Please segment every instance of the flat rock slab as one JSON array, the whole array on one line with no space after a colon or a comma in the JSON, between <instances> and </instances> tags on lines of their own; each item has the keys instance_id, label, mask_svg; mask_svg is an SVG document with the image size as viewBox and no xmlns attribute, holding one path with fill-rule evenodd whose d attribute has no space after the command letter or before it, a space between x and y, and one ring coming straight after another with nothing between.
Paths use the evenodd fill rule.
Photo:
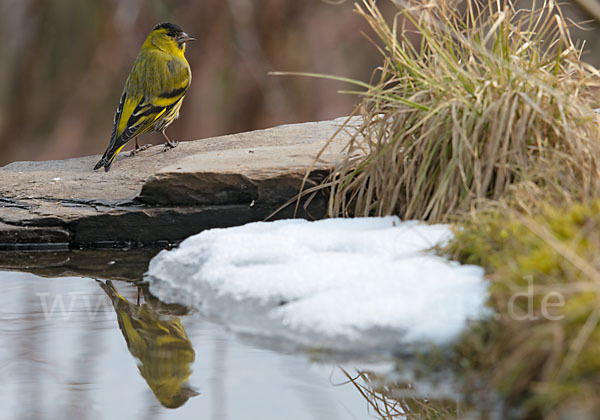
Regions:
<instances>
[{"instance_id":1,"label":"flat rock slab","mask_svg":"<svg viewBox=\"0 0 600 420\"><path fill-rule=\"evenodd\" d=\"M297 194L306 174L310 170L307 186L320 182L331 170L347 141L350 128L344 128L315 163L315 157L326 143L342 127L345 117L330 121L287 125L274 128L181 143L174 149L164 152L162 146L154 146L130 158L122 151L109 172L92 170L100 155L56 161L34 162L16 162L0 168L0 249L7 250L47 247L112 247L165 246L208 228L233 226L264 219ZM318 219L325 215L326 194L318 194L298 216ZM293 205L277 214L275 218L292 217Z\"/></svg>"}]
</instances>

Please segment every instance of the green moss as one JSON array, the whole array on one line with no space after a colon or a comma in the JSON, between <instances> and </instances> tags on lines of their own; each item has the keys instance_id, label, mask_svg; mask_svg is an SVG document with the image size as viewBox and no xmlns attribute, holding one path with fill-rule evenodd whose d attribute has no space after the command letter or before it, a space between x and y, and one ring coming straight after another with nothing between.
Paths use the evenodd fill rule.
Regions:
<instances>
[{"instance_id":1,"label":"green moss","mask_svg":"<svg viewBox=\"0 0 600 420\"><path fill-rule=\"evenodd\" d=\"M600 398L595 390L600 386L600 327L595 314L600 308L600 273L597 268L600 261L600 199L589 204L576 204L569 207L551 208L541 207L537 216L526 216L507 209L489 211L475 216L455 229L455 238L445 251L463 263L479 264L485 268L491 283L489 305L497 313L496 317L471 329L457 347L458 357L468 376L484 377L512 405L519 407L519 418L536 418L569 413L573 407L590 414L596 414L600 408Z\"/></svg>"}]
</instances>

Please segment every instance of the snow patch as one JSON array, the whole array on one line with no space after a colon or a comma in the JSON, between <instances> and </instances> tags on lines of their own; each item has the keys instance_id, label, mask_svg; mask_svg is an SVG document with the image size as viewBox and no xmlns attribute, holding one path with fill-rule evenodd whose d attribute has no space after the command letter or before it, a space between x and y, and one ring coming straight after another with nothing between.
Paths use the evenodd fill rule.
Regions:
<instances>
[{"instance_id":1,"label":"snow patch","mask_svg":"<svg viewBox=\"0 0 600 420\"><path fill-rule=\"evenodd\" d=\"M208 230L187 239L175 250L161 252L151 261L145 277L153 294L167 303L178 303L196 308L203 314L226 324L234 331L277 340L285 339L297 345L355 352L374 350L396 352L409 352L422 345L447 345L459 335L469 320L486 316L487 286L482 268L459 264L435 255L429 248L447 242L452 236L448 225L428 225L414 221L402 222L396 217L379 218L331 219L313 222L298 219L252 223L238 227Z\"/></svg>"}]
</instances>

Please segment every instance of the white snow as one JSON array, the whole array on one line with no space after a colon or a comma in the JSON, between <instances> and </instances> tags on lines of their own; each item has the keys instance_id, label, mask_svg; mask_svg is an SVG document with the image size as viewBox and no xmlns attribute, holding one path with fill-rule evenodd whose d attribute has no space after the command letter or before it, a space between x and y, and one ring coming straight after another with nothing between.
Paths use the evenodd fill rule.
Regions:
<instances>
[{"instance_id":1,"label":"white snow","mask_svg":"<svg viewBox=\"0 0 600 420\"><path fill-rule=\"evenodd\" d=\"M402 222L396 217L380 218L330 219L313 222L298 219L253 223L233 228L208 230L187 239L175 250L161 252L151 261L145 277L152 293L164 301L194 307L203 314L224 323L235 331L303 346L358 352L375 349L393 352L409 352L418 346L433 344L443 346L455 339L469 320L487 316L485 305L487 286L482 268L458 264L435 255L429 248L451 239L451 231L447 225L428 225L412 221Z\"/></svg>"}]
</instances>

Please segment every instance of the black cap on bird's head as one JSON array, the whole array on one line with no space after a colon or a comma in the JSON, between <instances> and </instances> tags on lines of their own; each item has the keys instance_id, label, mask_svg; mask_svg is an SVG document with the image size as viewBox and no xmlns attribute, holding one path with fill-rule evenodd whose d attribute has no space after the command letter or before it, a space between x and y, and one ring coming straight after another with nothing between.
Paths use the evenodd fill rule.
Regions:
<instances>
[{"instance_id":1,"label":"black cap on bird's head","mask_svg":"<svg viewBox=\"0 0 600 420\"><path fill-rule=\"evenodd\" d=\"M196 40L188 34L184 32L182 28L175 24L167 22L163 22L156 25L153 29L154 32L161 29L165 30L167 35L176 39L176 41L180 44L190 41Z\"/></svg>"},{"instance_id":2,"label":"black cap on bird's head","mask_svg":"<svg viewBox=\"0 0 600 420\"><path fill-rule=\"evenodd\" d=\"M183 29L179 26L175 24L168 22L164 22L157 24L153 29L153 31L160 29L165 29L171 31L175 33L179 33L183 32Z\"/></svg>"}]
</instances>

